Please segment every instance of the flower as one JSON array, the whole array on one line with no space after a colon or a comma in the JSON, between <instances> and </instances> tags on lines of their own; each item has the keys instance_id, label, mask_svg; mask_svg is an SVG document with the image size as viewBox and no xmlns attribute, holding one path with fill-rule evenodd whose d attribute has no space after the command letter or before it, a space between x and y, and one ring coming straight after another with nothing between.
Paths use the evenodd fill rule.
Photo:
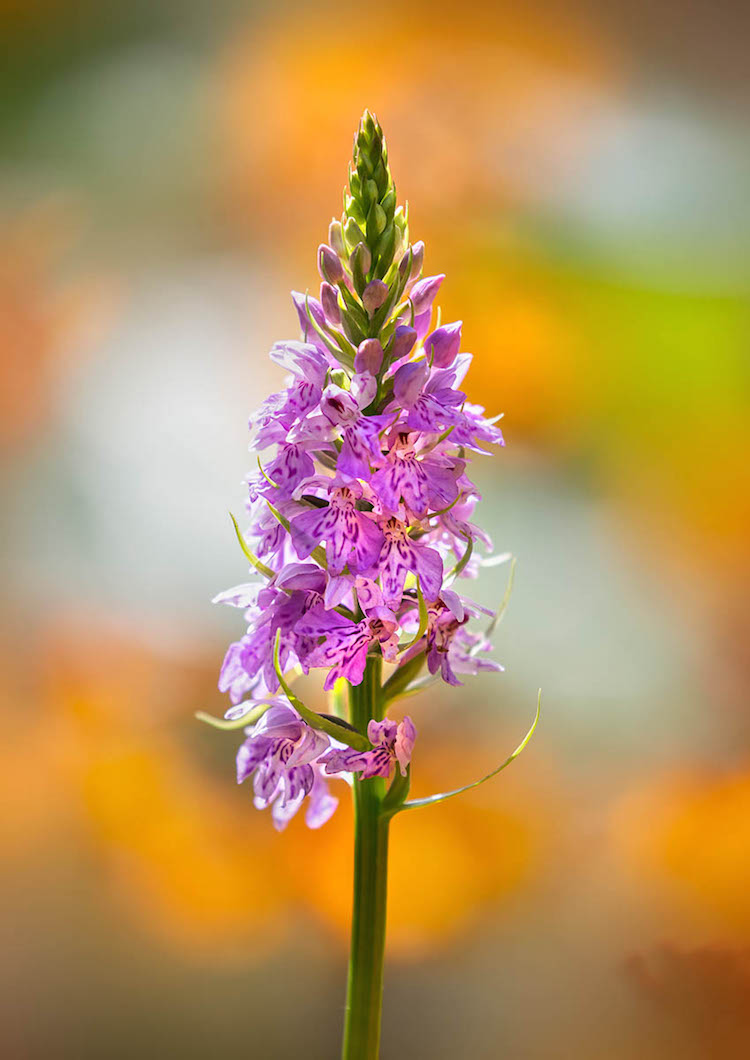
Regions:
<instances>
[{"instance_id":1,"label":"flower","mask_svg":"<svg viewBox=\"0 0 750 1060\"><path fill-rule=\"evenodd\" d=\"M379 434L390 418L382 415L366 416L362 410L372 402L377 386L375 378L368 374L354 377L352 390L348 391L334 385L327 387L322 396L321 411L333 426L342 428L342 444L337 464L338 474L348 479L369 479L371 474L370 465L379 463L381 459Z\"/></svg>"},{"instance_id":2,"label":"flower","mask_svg":"<svg viewBox=\"0 0 750 1060\"><path fill-rule=\"evenodd\" d=\"M297 627L299 631L319 642L306 658L308 666L322 666L330 668L323 688L329 691L340 677L356 685L362 682L368 652L373 645L378 644L385 658L393 660L396 656L398 619L394 612L386 606L381 590L374 584L362 579L357 582L359 601L365 616L359 623L319 605L309 611Z\"/></svg>"},{"instance_id":3,"label":"flower","mask_svg":"<svg viewBox=\"0 0 750 1060\"><path fill-rule=\"evenodd\" d=\"M304 511L291 521L290 530L293 545L301 559L307 558L321 541L326 541L326 557L330 573L341 573L347 565L354 571L361 571L371 566L379 554L384 540L383 533L370 515L356 509L356 494L362 491L348 486L337 487L331 486L327 506Z\"/></svg>"},{"instance_id":4,"label":"flower","mask_svg":"<svg viewBox=\"0 0 750 1060\"><path fill-rule=\"evenodd\" d=\"M291 707L283 705L273 705L256 724L246 730L247 737L237 753L237 780L240 784L253 775L254 803L259 810L271 806L274 826L282 831L299 809L306 796L311 796L305 820L309 827L319 827L327 821L336 808L338 800L331 796L319 765L314 762L329 746L329 739L303 722Z\"/></svg>"},{"instance_id":5,"label":"flower","mask_svg":"<svg viewBox=\"0 0 750 1060\"><path fill-rule=\"evenodd\" d=\"M380 574L385 602L390 608L397 608L401 602L406 578L410 572L419 576L422 590L426 600L436 600L442 584L443 565L442 556L434 549L410 539L408 524L391 516L382 526L384 540L373 575Z\"/></svg>"},{"instance_id":6,"label":"flower","mask_svg":"<svg viewBox=\"0 0 750 1060\"><path fill-rule=\"evenodd\" d=\"M406 776L417 734L416 729L410 717L406 715L403 720L398 724L388 719L381 721L370 720L367 732L374 749L364 752L358 752L351 749L329 751L321 757L320 761L325 767L326 773L353 772L360 772L364 780L374 777L389 778L394 762L398 764L402 776Z\"/></svg>"},{"instance_id":7,"label":"flower","mask_svg":"<svg viewBox=\"0 0 750 1060\"><path fill-rule=\"evenodd\" d=\"M426 447L423 439L417 433L400 430L389 442L389 448L381 467L373 476L370 484L382 508L389 513L396 513L403 502L411 517L425 516L430 508L438 510L455 502L459 496L458 479L465 467L465 461L460 458Z\"/></svg>"},{"instance_id":8,"label":"flower","mask_svg":"<svg viewBox=\"0 0 750 1060\"><path fill-rule=\"evenodd\" d=\"M487 650L490 646L482 635L469 632L465 627L473 610L456 594L450 605L444 602L447 594L443 594L443 600L429 610L428 626L426 637L427 663L430 674L440 674L445 682L452 685L461 685L456 673L476 674L482 671L499 672L503 669L498 662L477 657L477 650Z\"/></svg>"}]
</instances>

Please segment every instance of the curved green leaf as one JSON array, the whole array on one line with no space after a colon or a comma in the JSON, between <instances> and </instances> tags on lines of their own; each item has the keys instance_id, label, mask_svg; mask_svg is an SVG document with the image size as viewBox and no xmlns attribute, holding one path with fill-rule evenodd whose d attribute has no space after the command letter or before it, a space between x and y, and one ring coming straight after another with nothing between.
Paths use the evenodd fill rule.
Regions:
<instances>
[{"instance_id":1,"label":"curved green leaf","mask_svg":"<svg viewBox=\"0 0 750 1060\"><path fill-rule=\"evenodd\" d=\"M203 711L199 711L195 713L195 718L215 728L226 731L231 731L243 728L254 723L260 719L263 715L273 704L270 702L258 703L260 704L238 719L230 720L218 718Z\"/></svg>"},{"instance_id":2,"label":"curved green leaf","mask_svg":"<svg viewBox=\"0 0 750 1060\"><path fill-rule=\"evenodd\" d=\"M262 475L271 486L277 489L280 488L280 484L271 479L265 471L262 464L259 456L258 455L257 460L258 467Z\"/></svg>"},{"instance_id":3,"label":"curved green leaf","mask_svg":"<svg viewBox=\"0 0 750 1060\"><path fill-rule=\"evenodd\" d=\"M461 558L451 570L447 577L457 578L465 568L469 561L473 552L474 543L473 538L467 538L468 543L466 550Z\"/></svg>"},{"instance_id":4,"label":"curved green leaf","mask_svg":"<svg viewBox=\"0 0 750 1060\"><path fill-rule=\"evenodd\" d=\"M448 512L462 499L462 495L460 492L455 499L447 506L440 510L427 513L427 518L433 518L441 516Z\"/></svg>"},{"instance_id":5,"label":"curved green leaf","mask_svg":"<svg viewBox=\"0 0 750 1060\"><path fill-rule=\"evenodd\" d=\"M254 568L259 571L262 575L269 579L275 577L275 572L269 567L261 562L248 547L240 530L236 519L231 511L230 514L241 549Z\"/></svg>"},{"instance_id":6,"label":"curved green leaf","mask_svg":"<svg viewBox=\"0 0 750 1060\"><path fill-rule=\"evenodd\" d=\"M531 739L536 728L540 716L541 702L541 688L538 694L538 702L535 717L531 726L523 740L510 756L499 766L481 779L456 789L431 796L405 802L399 809L406 810L434 804L463 793L479 786L495 776L503 770L515 760L525 748Z\"/></svg>"},{"instance_id":7,"label":"curved green leaf","mask_svg":"<svg viewBox=\"0 0 750 1060\"><path fill-rule=\"evenodd\" d=\"M416 576L417 591L418 595L419 615L420 621L418 630L414 638L402 647L398 652L401 653L409 649L423 637L427 629L429 617L427 606L421 589L420 578Z\"/></svg>"}]
</instances>

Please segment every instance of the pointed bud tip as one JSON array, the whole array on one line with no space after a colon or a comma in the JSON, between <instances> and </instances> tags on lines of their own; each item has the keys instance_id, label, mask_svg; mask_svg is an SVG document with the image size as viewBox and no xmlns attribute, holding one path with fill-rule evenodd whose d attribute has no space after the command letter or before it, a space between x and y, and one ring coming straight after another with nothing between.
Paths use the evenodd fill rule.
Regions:
<instances>
[{"instance_id":1,"label":"pointed bud tip","mask_svg":"<svg viewBox=\"0 0 750 1060\"><path fill-rule=\"evenodd\" d=\"M318 259L319 271L322 279L332 284L338 284L344 277L343 268L339 257L333 249L325 244L321 244L318 249Z\"/></svg>"}]
</instances>

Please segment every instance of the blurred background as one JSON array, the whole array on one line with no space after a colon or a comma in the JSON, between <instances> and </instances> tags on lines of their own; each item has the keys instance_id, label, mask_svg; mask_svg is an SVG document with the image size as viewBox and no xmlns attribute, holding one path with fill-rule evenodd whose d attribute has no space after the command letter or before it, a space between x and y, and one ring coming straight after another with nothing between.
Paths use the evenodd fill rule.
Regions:
<instances>
[{"instance_id":1,"label":"blurred background","mask_svg":"<svg viewBox=\"0 0 750 1060\"><path fill-rule=\"evenodd\" d=\"M517 746L543 686L544 718L532 744L510 771L466 797L395 821L383 1057L558 1060L750 1056L750 674L745 607L750 586L748 469L750 158L747 5L702 0L570 5L426 2L356 6L204 0L122 4L1 4L5 59L0 74L0 315L3 603L0 863L2 1054L6 1058L335 1057L343 1007L350 882L350 815L346 806L317 834L297 819L281 838L232 775L239 736L200 726L193 712L226 709L215 683L226 644L240 633L241 617L210 606L212 595L246 577L226 511L243 507L248 413L280 380L266 350L298 329L287 291L316 286L315 249L340 206L353 132L365 105L381 118L401 199L409 199L412 237L427 240L427 271L449 274L440 296L444 319L463 318L465 347L475 354L469 396L504 416L507 449L475 467L484 495L478 519L519 560L513 597L496 642L506 674L427 694L409 705L420 731L416 794L446 789L485 773ZM508 569L495 568L469 589L487 605L502 598Z\"/></svg>"}]
</instances>

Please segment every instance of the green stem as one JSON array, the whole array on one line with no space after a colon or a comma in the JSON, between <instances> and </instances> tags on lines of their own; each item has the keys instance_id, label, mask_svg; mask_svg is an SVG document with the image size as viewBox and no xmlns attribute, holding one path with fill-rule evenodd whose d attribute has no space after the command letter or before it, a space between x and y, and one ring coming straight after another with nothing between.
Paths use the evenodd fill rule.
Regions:
<instances>
[{"instance_id":1,"label":"green stem","mask_svg":"<svg viewBox=\"0 0 750 1060\"><path fill-rule=\"evenodd\" d=\"M377 1060L379 1053L385 943L389 817L381 812L386 783L380 778L362 780L354 778L355 832L353 910L342 1060ZM384 706L381 684L382 659L369 658L362 685L350 688L350 720L360 732L364 732L370 718L381 719Z\"/></svg>"}]
</instances>

